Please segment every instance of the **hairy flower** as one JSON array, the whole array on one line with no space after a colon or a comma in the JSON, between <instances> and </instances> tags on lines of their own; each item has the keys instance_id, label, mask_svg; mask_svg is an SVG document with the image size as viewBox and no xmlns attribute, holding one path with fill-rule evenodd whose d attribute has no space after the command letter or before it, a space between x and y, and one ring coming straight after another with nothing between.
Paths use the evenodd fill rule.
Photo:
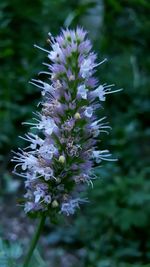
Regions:
<instances>
[{"instance_id":1,"label":"hairy flower","mask_svg":"<svg viewBox=\"0 0 150 267\"><path fill-rule=\"evenodd\" d=\"M30 143L24 150L20 149L16 152L13 159L17 164L15 168L15 173L25 178L25 187L27 191L23 198L25 198L24 209L26 213L30 213L47 212L52 214L54 210L59 214L60 213L67 215L73 214L80 204L88 201L80 198L80 193L86 188L86 184L93 185L92 180L96 178L93 173L93 169L95 162L98 164L103 160L113 160L108 150L98 150L96 144L97 138L101 132L108 133L109 126L104 117L96 120L96 109L102 107L100 102L105 101L107 94L116 92L120 90L111 90L112 85L98 85L97 79L93 76L98 65L102 64L105 60L99 63L96 62L96 54L91 51L92 47L91 43L86 37L87 33L83 29L78 27L76 30L62 30L61 34L54 39L50 34L51 42L51 47L50 51L42 48L36 45L35 46L48 54L49 64L45 63L49 70L42 72L48 76L47 82L39 79L32 79L30 83L41 89L43 100L41 113L37 113L38 118L34 118L34 121L26 124L30 125L35 131L27 134L21 138Z\"/></svg>"}]
</instances>

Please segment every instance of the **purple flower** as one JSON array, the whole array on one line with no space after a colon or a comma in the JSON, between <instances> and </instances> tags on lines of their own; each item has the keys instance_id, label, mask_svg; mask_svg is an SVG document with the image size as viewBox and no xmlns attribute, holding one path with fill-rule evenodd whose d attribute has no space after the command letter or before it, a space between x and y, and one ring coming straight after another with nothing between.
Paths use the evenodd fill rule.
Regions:
<instances>
[{"instance_id":1,"label":"purple flower","mask_svg":"<svg viewBox=\"0 0 150 267\"><path fill-rule=\"evenodd\" d=\"M76 199L70 199L66 201L61 204L61 211L59 211L65 215L70 216L68 215L72 215L74 214L76 209L79 208L79 204L82 204L87 202L87 200L78 198L74 198Z\"/></svg>"},{"instance_id":2,"label":"purple flower","mask_svg":"<svg viewBox=\"0 0 150 267\"><path fill-rule=\"evenodd\" d=\"M94 186L92 181L96 178L93 172L95 161L98 165L102 160L112 160L109 150L98 150L96 146L97 138L101 132L108 133L109 126L104 117L97 120L95 113L96 109L101 107L101 102L105 101L107 94L113 93L120 90L111 90L112 85L105 85L98 84L98 80L93 76L96 71L96 67L104 62L105 60L99 63L96 62L96 54L91 51L92 47L91 42L86 38L87 32L79 27L75 30L62 30L61 34L55 38L50 35L51 41L51 46L50 50L46 50L36 45L34 46L47 53L50 64L45 63L49 70L42 72L48 75L47 80L43 81L39 79L32 79L30 83L39 88L41 91L43 99L41 103L42 107L41 113L36 113L37 117L33 119L35 121L27 123L35 132L30 132L21 138L28 142L28 146L24 150L19 149L12 160L17 163L14 172L25 179L25 187L27 191L24 197L25 200L24 209L26 213L39 212L51 212L54 208L59 213L66 215L72 215L79 206L88 201L80 198L80 192L86 189L86 184Z\"/></svg>"}]
</instances>

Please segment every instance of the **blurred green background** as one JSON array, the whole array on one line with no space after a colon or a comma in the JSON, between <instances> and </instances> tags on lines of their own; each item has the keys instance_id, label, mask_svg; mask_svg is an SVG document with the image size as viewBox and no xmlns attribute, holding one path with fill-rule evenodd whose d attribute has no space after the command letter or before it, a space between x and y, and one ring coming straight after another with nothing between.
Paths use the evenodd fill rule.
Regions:
<instances>
[{"instance_id":1,"label":"blurred green background","mask_svg":"<svg viewBox=\"0 0 150 267\"><path fill-rule=\"evenodd\" d=\"M12 166L10 162L11 150L16 150L19 145L23 147L23 143L17 136L22 135L29 130L20 123L29 120L32 116L41 97L39 90L27 83L31 78L36 77L38 72L44 69L42 63L47 56L33 48L34 43L47 48L47 34L49 30L53 35L57 35L62 27L75 27L79 24L89 31L89 36L98 55L99 61L107 57L109 61L99 68L97 75L101 83L107 82L108 84L115 83L117 88L124 88L123 92L109 96L105 104L105 113L113 129L109 136L102 136L103 143L112 151L113 155L119 159L117 163L108 164L104 162L102 167L96 169L96 173L99 178L96 182L93 189L89 188L88 195L91 203L79 211L74 218L64 222L55 227L47 223L42 240L39 245L39 249L35 253L31 266L48 267L52 266L65 267L129 267L150 266L150 181L149 177L150 169L149 161L150 141L150 128L148 128L150 102L149 98L150 92L150 79L148 73L150 69L150 61L149 52L150 36L149 32L150 26L150 1L146 0L102 0L93 1L83 0L21 0L0 0L0 7L0 103L0 159L1 163L0 170L0 213L1 217L0 230L1 235L0 244L0 267L19 266L23 252L23 248L29 241L30 232L33 232L34 224L31 220L27 220L22 212L20 207L16 206L16 199L23 189L23 181L19 178L12 176Z\"/></svg>"}]
</instances>

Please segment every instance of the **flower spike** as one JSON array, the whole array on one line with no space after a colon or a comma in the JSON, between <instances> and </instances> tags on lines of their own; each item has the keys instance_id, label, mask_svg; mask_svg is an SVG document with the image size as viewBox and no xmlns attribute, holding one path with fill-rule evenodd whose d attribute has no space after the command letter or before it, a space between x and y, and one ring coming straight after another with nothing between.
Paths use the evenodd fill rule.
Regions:
<instances>
[{"instance_id":1,"label":"flower spike","mask_svg":"<svg viewBox=\"0 0 150 267\"><path fill-rule=\"evenodd\" d=\"M30 83L41 90L43 101L41 102L42 108L41 113L36 114L39 118L35 118L33 122L25 123L34 128L34 133L30 132L21 138L28 142L28 146L24 150L20 149L16 152L12 161L16 162L16 166L14 172L25 179L25 187L27 192L24 196L24 209L26 213L46 213L53 214L54 210L57 214L72 215L79 208L80 204L86 203L88 199L82 199L80 194L90 183L93 187L93 180L96 178L93 172L94 166L103 160L112 161L110 151L97 149L98 138L103 133L107 133L110 128L104 117L96 119L96 112L97 108L102 108L102 102L105 101L108 94L120 91L120 89L116 90L111 90L112 85L102 84L98 85L98 81L94 76L97 67L106 61L105 59L98 63L96 54L92 50L91 42L87 38L87 32L78 26L76 30L67 29L62 31L60 35L55 38L49 33L48 44L52 47L48 50L36 45L35 47L47 53L50 64L43 63L49 70L38 73L48 75L47 81L43 81L39 79L31 79Z\"/></svg>"}]
</instances>

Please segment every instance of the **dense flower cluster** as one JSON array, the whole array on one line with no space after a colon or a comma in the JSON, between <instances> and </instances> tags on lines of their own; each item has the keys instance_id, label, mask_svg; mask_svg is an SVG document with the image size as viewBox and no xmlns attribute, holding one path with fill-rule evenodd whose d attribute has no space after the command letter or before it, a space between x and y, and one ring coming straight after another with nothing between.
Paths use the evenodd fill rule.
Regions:
<instances>
[{"instance_id":1,"label":"dense flower cluster","mask_svg":"<svg viewBox=\"0 0 150 267\"><path fill-rule=\"evenodd\" d=\"M115 91L111 90L112 85L98 85L98 80L92 76L95 72L95 68L104 62L96 63L96 54L91 51L91 43L86 37L86 32L78 27L75 31L71 30L62 30L61 34L54 39L50 34L51 51L36 46L47 53L51 64L45 64L48 68L48 72L44 72L48 75L48 83L38 79L32 79L30 83L41 89L43 100L41 113L37 113L33 123L29 123L32 129L36 129L22 137L25 141L29 142L29 146L23 150L19 149L15 154L13 161L17 162L15 169L16 174L18 168L23 170L17 173L25 178L25 186L27 191L24 197L25 201L24 208L26 213L49 211L51 209L56 209L61 213L68 215L73 214L78 206L88 200L80 198L80 192L83 191L86 184L92 184L92 181L95 177L92 170L95 163L99 163L103 160L112 160L108 150L97 150L96 140L101 132L107 132L110 127L103 117L96 121L96 109L101 108L102 101L105 101L106 95Z\"/></svg>"}]
</instances>

